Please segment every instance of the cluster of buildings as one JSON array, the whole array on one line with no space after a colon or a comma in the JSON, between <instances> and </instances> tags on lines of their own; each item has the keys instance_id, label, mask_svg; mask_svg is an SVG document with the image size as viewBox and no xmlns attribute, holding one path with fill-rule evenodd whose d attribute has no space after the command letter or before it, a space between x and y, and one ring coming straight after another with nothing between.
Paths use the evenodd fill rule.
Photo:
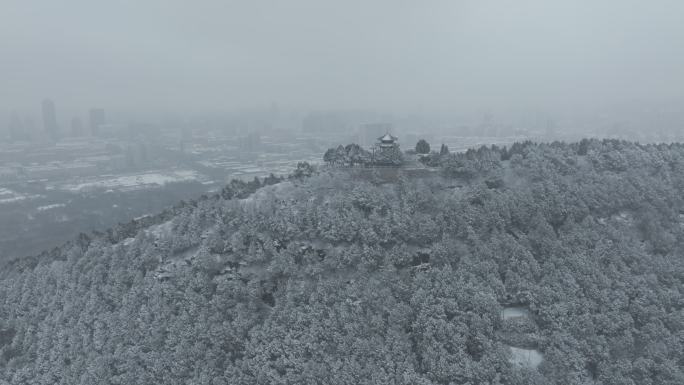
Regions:
<instances>
[{"instance_id":1,"label":"cluster of buildings","mask_svg":"<svg viewBox=\"0 0 684 385\"><path fill-rule=\"evenodd\" d=\"M80 117L76 116L71 119L69 128L65 127L59 124L58 119L57 109L54 101L50 99L44 99L41 104L40 114L41 122L37 125L31 117L23 116L15 110L10 113L8 128L5 136L7 140L12 142L23 141L39 142L44 141L55 142L64 137L78 137L88 135L96 136L100 135L102 128L107 125L105 110L101 108L91 108L88 112L87 126Z\"/></svg>"}]
</instances>

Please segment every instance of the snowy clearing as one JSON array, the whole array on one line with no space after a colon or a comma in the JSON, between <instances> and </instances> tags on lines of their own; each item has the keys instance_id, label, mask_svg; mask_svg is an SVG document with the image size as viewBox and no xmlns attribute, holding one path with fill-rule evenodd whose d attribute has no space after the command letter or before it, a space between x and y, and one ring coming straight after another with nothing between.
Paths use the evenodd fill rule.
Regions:
<instances>
[{"instance_id":1,"label":"snowy clearing","mask_svg":"<svg viewBox=\"0 0 684 385\"><path fill-rule=\"evenodd\" d=\"M536 369L543 360L543 356L538 350L534 349L525 349L513 347L509 347L512 355L510 361L511 363L525 367Z\"/></svg>"},{"instance_id":2,"label":"snowy clearing","mask_svg":"<svg viewBox=\"0 0 684 385\"><path fill-rule=\"evenodd\" d=\"M158 225L154 225L144 230L146 234L154 237L157 239L167 238L172 236L172 230L173 226L172 221L168 221Z\"/></svg>"}]
</instances>

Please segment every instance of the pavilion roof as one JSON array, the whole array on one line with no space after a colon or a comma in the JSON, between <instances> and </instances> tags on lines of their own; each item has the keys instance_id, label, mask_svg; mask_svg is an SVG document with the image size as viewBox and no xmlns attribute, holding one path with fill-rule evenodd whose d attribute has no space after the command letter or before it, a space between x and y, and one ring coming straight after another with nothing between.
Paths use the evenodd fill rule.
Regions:
<instances>
[{"instance_id":1,"label":"pavilion roof","mask_svg":"<svg viewBox=\"0 0 684 385\"><path fill-rule=\"evenodd\" d=\"M397 140L398 138L391 135L392 134L386 133L385 135L377 139L380 141L385 142L392 142Z\"/></svg>"}]
</instances>

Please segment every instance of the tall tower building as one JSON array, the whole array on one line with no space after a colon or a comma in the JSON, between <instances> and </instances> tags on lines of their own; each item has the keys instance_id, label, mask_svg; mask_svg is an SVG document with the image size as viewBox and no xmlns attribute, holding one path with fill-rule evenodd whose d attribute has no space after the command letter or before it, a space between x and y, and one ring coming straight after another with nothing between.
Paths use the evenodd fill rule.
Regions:
<instances>
[{"instance_id":1,"label":"tall tower building","mask_svg":"<svg viewBox=\"0 0 684 385\"><path fill-rule=\"evenodd\" d=\"M99 136L99 130L100 126L106 124L105 113L104 109L98 108L92 108L89 112L89 126L92 136Z\"/></svg>"},{"instance_id":2,"label":"tall tower building","mask_svg":"<svg viewBox=\"0 0 684 385\"><path fill-rule=\"evenodd\" d=\"M57 121L56 116L56 112L55 105L53 101L49 99L45 99L42 103L42 112L43 126L44 130L52 140L57 140L59 136Z\"/></svg>"}]
</instances>

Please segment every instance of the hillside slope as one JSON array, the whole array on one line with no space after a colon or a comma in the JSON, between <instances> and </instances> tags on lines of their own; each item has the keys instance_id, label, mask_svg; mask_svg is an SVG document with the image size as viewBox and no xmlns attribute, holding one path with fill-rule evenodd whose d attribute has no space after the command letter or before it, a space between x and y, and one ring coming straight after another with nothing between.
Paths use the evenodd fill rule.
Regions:
<instances>
[{"instance_id":1,"label":"hillside slope","mask_svg":"<svg viewBox=\"0 0 684 385\"><path fill-rule=\"evenodd\" d=\"M683 384L684 375L684 145L643 146L615 141L585 141L577 144L517 144L510 149L486 148L439 159L440 175L412 178L358 180L345 171L324 171L310 177L247 185L234 183L221 194L179 206L172 212L95 236L88 236L36 258L17 261L0 273L0 383L30 384L449 384Z\"/></svg>"}]
</instances>

